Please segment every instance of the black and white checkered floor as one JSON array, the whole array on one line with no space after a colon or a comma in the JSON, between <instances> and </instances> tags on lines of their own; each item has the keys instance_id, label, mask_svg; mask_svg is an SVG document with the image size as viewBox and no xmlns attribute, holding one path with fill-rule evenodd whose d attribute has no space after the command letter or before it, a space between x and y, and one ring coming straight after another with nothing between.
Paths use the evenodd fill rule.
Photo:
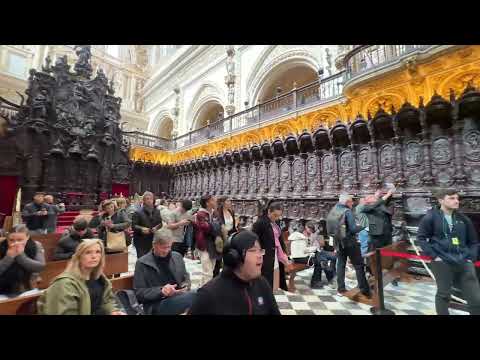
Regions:
<instances>
[{"instance_id":1,"label":"black and white checkered floor","mask_svg":"<svg viewBox=\"0 0 480 360\"><path fill-rule=\"evenodd\" d=\"M336 290L326 286L322 289L311 289L309 285L313 269L308 269L298 273L294 283L298 292L292 293L281 290L275 291L275 296L282 315L370 315L370 306L352 301L345 297L338 296ZM427 282L404 283L399 282L397 287L390 284L384 288L385 304L386 308L392 310L397 315L435 315L434 301L436 289L435 283ZM197 289L201 276L200 261L185 259L187 270L190 274L192 282L192 288ZM129 253L129 271L133 271L136 259L135 250L130 246ZM346 282L347 288L352 288L356 286L356 281L353 275L351 280L347 273ZM469 315L464 312L450 309L450 314L455 315Z\"/></svg>"}]
</instances>

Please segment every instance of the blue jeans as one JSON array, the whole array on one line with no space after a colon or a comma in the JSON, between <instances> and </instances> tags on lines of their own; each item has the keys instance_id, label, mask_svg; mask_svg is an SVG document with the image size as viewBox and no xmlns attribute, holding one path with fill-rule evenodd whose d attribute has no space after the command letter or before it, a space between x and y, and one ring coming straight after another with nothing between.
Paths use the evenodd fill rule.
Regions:
<instances>
[{"instance_id":1,"label":"blue jeans","mask_svg":"<svg viewBox=\"0 0 480 360\"><path fill-rule=\"evenodd\" d=\"M360 245L361 255L364 256L368 252L369 240L369 233L367 230L363 230L359 232L358 235L360 241Z\"/></svg>"},{"instance_id":2,"label":"blue jeans","mask_svg":"<svg viewBox=\"0 0 480 360\"><path fill-rule=\"evenodd\" d=\"M325 272L326 277L327 281L331 281L335 275L336 262L337 258L332 252L324 251L326 250L322 250L315 253L315 258L314 262L315 266L313 275L311 280L312 284L316 282L321 282L322 275L322 271Z\"/></svg>"},{"instance_id":3,"label":"blue jeans","mask_svg":"<svg viewBox=\"0 0 480 360\"><path fill-rule=\"evenodd\" d=\"M196 294L195 292L191 291L186 293L173 296L162 300L152 305L151 312L152 315L177 315L181 314L191 307Z\"/></svg>"}]
</instances>

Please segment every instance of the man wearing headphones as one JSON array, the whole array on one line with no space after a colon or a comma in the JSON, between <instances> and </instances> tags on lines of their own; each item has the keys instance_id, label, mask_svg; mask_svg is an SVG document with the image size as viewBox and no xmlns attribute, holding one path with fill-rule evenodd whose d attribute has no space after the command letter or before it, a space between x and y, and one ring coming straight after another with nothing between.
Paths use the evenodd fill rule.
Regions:
<instances>
[{"instance_id":1,"label":"man wearing headphones","mask_svg":"<svg viewBox=\"0 0 480 360\"><path fill-rule=\"evenodd\" d=\"M223 253L224 268L221 274L206 284L198 290L196 298L190 310L190 315L281 315L271 288L266 279L262 277L261 272L265 250L261 248L256 234L250 231L244 230L231 236L224 248Z\"/></svg>"}]
</instances>

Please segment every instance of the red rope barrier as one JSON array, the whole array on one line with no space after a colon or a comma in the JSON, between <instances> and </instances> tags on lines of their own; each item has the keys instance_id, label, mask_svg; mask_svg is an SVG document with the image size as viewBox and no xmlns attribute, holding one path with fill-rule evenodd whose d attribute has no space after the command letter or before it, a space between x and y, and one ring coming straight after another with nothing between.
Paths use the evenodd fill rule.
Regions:
<instances>
[{"instance_id":1,"label":"red rope barrier","mask_svg":"<svg viewBox=\"0 0 480 360\"><path fill-rule=\"evenodd\" d=\"M380 252L382 256L389 256L407 259L412 259L430 261L432 260L432 258L428 256L420 256L418 255L399 252L393 251L386 249L380 249ZM477 267L480 267L480 261L478 261L473 264Z\"/></svg>"}]
</instances>

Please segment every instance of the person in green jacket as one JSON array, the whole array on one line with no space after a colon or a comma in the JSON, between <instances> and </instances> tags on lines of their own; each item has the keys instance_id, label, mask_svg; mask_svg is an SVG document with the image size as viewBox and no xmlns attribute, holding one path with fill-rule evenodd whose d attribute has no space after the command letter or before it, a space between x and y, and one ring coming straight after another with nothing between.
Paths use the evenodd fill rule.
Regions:
<instances>
[{"instance_id":1,"label":"person in green jacket","mask_svg":"<svg viewBox=\"0 0 480 360\"><path fill-rule=\"evenodd\" d=\"M37 304L38 312L41 315L125 315L125 312L120 311L114 296L111 283L103 273L105 261L105 253L103 244L100 239L85 239L78 246L74 254L65 271L54 279L49 287L40 297Z\"/></svg>"}]
</instances>

